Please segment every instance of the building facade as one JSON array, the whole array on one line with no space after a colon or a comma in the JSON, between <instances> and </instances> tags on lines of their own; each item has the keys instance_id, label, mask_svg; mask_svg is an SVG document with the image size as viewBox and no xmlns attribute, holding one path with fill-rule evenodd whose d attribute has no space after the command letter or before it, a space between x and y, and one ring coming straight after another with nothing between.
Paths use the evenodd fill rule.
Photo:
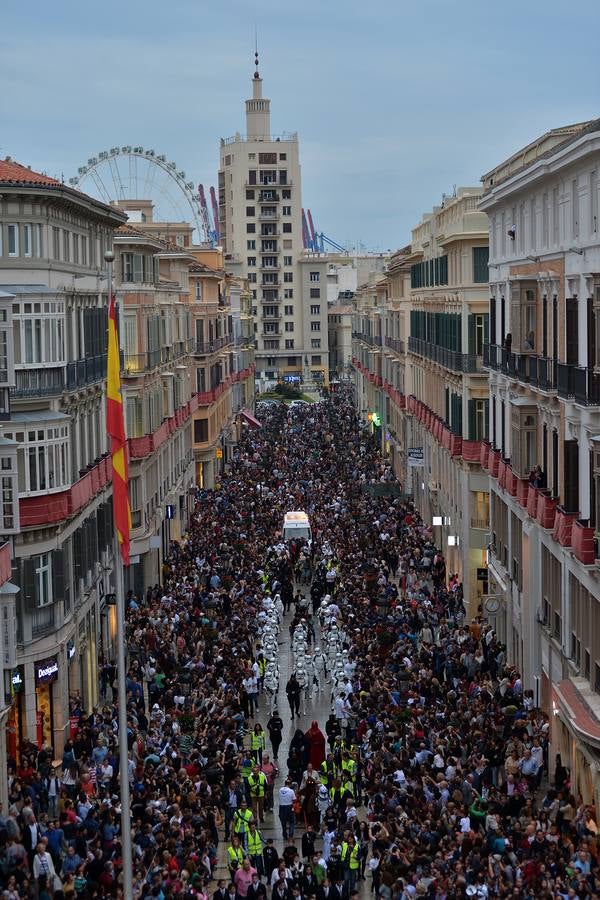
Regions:
<instances>
[{"instance_id":1,"label":"building facade","mask_svg":"<svg viewBox=\"0 0 600 900\"><path fill-rule=\"evenodd\" d=\"M14 758L25 741L52 745L58 753L69 734L69 697L78 694L88 709L98 700L98 655L109 652L110 631L107 601L112 581L112 519L110 462L105 426L104 382L106 370L107 292L104 252L112 248L114 232L125 221L123 213L8 159L0 163L0 341L2 346L0 439L3 501L0 533L12 545L12 581L18 588L12 626L5 617L4 628L13 631L12 651L4 656L4 693L9 705L6 731L9 757Z\"/></svg>"},{"instance_id":2,"label":"building facade","mask_svg":"<svg viewBox=\"0 0 600 900\"><path fill-rule=\"evenodd\" d=\"M297 379L326 381L328 374L326 279L321 280L322 266L317 259L314 266L303 258L301 180L298 135L294 134L275 136L271 134L270 101L262 96L262 82L256 61L256 69L252 83L253 95L246 103L246 137L237 133L234 137L220 140L219 201L220 231L227 270L248 280L253 303L257 372L262 387L276 379Z\"/></svg>"},{"instance_id":3,"label":"building facade","mask_svg":"<svg viewBox=\"0 0 600 900\"><path fill-rule=\"evenodd\" d=\"M438 544L443 547L449 571L456 572L463 583L467 612L474 616L487 589L486 555L489 514L488 479L480 464L479 443L487 437L488 415L487 378L483 368L483 351L488 328L487 273L488 251L487 217L476 208L481 192L478 188L460 188L454 197L447 198L413 229L411 245L392 255L385 274L357 289L354 356L358 363L358 399L362 410L375 411L382 424L385 449L406 492L411 494L424 520L435 525Z\"/></svg>"},{"instance_id":4,"label":"building facade","mask_svg":"<svg viewBox=\"0 0 600 900\"><path fill-rule=\"evenodd\" d=\"M600 574L597 549L600 524L600 242L598 230L600 151L600 120L552 130L483 176L484 194L481 204L490 220L490 329L486 357L490 386L490 443L482 455L491 477L490 613L507 644L509 659L522 669L525 685L536 685L538 705L551 711L552 749L570 769L573 793L600 802Z\"/></svg>"}]
</instances>

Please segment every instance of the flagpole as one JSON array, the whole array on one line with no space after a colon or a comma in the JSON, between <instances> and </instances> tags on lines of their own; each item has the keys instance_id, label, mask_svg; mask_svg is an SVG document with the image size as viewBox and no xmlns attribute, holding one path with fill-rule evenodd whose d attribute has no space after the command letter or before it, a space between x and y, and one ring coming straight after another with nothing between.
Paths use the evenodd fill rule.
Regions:
<instances>
[{"instance_id":1,"label":"flagpole","mask_svg":"<svg viewBox=\"0 0 600 900\"><path fill-rule=\"evenodd\" d=\"M119 761L119 773L121 812L121 837L123 888L124 900L133 900L133 890L130 787L128 769L127 712L126 666L125 601L124 574L121 552L115 526L114 531L113 548L116 602L117 632L116 636L117 646L118 714ZM112 294L114 252L106 250L104 257L107 264L108 288L109 304Z\"/></svg>"}]
</instances>

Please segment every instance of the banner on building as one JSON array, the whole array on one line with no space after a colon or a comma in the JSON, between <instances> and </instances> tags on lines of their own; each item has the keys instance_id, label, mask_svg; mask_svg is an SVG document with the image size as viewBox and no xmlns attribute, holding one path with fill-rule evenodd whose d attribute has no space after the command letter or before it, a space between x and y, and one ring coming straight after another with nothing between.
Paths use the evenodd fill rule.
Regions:
<instances>
[{"instance_id":1,"label":"banner on building","mask_svg":"<svg viewBox=\"0 0 600 900\"><path fill-rule=\"evenodd\" d=\"M407 462L409 467L422 467L424 464L424 456L423 447L414 447L408 449Z\"/></svg>"}]
</instances>

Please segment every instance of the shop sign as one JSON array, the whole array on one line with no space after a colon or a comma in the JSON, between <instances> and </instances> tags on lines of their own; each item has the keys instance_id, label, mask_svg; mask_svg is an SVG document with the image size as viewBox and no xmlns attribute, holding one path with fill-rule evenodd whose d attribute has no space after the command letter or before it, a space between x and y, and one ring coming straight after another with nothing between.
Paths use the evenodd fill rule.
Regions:
<instances>
[{"instance_id":1,"label":"shop sign","mask_svg":"<svg viewBox=\"0 0 600 900\"><path fill-rule=\"evenodd\" d=\"M24 682L23 677L19 669L15 669L11 675L11 687L13 693L18 693L22 688Z\"/></svg>"},{"instance_id":2,"label":"shop sign","mask_svg":"<svg viewBox=\"0 0 600 900\"><path fill-rule=\"evenodd\" d=\"M221 459L223 456L223 452L221 448L217 448L216 451L216 457L217 459Z\"/></svg>"},{"instance_id":3,"label":"shop sign","mask_svg":"<svg viewBox=\"0 0 600 900\"><path fill-rule=\"evenodd\" d=\"M37 684L48 682L55 680L59 670L58 659L54 657L35 664L35 679Z\"/></svg>"},{"instance_id":4,"label":"shop sign","mask_svg":"<svg viewBox=\"0 0 600 900\"><path fill-rule=\"evenodd\" d=\"M424 464L424 456L423 447L414 447L408 449L407 457L408 467L422 467Z\"/></svg>"}]
</instances>

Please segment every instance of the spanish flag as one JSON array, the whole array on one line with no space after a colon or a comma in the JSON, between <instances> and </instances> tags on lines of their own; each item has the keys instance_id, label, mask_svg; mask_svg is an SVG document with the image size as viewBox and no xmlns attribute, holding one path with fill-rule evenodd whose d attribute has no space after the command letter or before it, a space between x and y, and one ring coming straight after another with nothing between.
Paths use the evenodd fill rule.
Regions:
<instances>
[{"instance_id":1,"label":"spanish flag","mask_svg":"<svg viewBox=\"0 0 600 900\"><path fill-rule=\"evenodd\" d=\"M130 559L130 541L131 513L128 492L128 465L123 406L120 376L120 357L116 316L115 297L111 295L108 318L108 345L107 368L106 413L107 432L111 439L111 446L113 481L113 502L114 522L124 565L128 567Z\"/></svg>"}]
</instances>

